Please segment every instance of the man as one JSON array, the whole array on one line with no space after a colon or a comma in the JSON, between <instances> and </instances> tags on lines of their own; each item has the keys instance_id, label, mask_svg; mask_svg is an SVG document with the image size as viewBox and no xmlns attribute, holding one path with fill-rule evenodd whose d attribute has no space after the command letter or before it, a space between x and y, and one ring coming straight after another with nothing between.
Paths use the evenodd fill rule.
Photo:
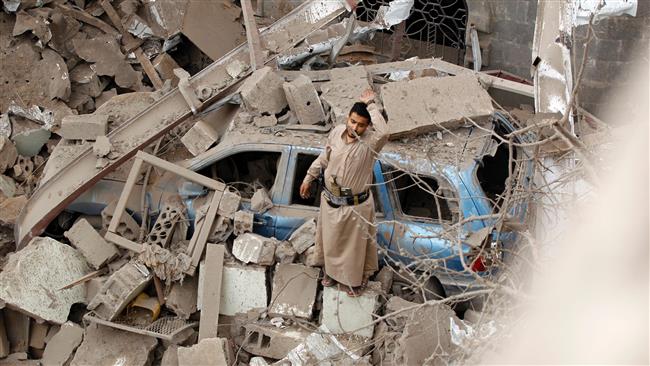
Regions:
<instances>
[{"instance_id":1,"label":"man","mask_svg":"<svg viewBox=\"0 0 650 366\"><path fill-rule=\"evenodd\" d=\"M324 260L324 273L322 284L327 287L332 286L337 282L345 286L349 296L357 296L367 283L368 279L378 268L374 200L370 190L373 176L373 167L378 154L388 140L388 126L374 100L376 96L372 90L367 90L360 97L361 102L355 103L350 112L346 124L336 126L330 133L325 150L311 165L300 187L300 194L304 199L309 196L312 182L323 174L324 186L317 225L316 242L317 249Z\"/></svg>"}]
</instances>

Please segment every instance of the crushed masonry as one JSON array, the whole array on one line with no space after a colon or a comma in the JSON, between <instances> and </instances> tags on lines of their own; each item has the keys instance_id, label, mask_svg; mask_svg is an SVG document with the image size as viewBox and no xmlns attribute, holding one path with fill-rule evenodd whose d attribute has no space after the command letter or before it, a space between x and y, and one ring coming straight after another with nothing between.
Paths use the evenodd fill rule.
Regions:
<instances>
[{"instance_id":1,"label":"crushed masonry","mask_svg":"<svg viewBox=\"0 0 650 366\"><path fill-rule=\"evenodd\" d=\"M280 113L287 105L287 101L284 93L283 86L284 80L269 67L267 66L256 71L244 81L239 90L244 105L248 110L263 114L274 115Z\"/></svg>"},{"instance_id":2,"label":"crushed masonry","mask_svg":"<svg viewBox=\"0 0 650 366\"><path fill-rule=\"evenodd\" d=\"M84 256L89 265L95 269L100 268L119 255L116 247L102 238L92 226L84 218L76 221L74 225L63 235L70 240L74 247L78 249L80 253Z\"/></svg>"},{"instance_id":3,"label":"crushed masonry","mask_svg":"<svg viewBox=\"0 0 650 366\"><path fill-rule=\"evenodd\" d=\"M227 341L222 338L208 338L200 340L196 345L190 347L179 347L177 351L178 357L178 365L181 366L208 365L227 365L229 364L227 356Z\"/></svg>"},{"instance_id":4,"label":"crushed masonry","mask_svg":"<svg viewBox=\"0 0 650 366\"><path fill-rule=\"evenodd\" d=\"M114 329L100 325L94 324L90 324L85 329L83 340L70 364L72 366L77 366L103 364L109 364L114 365L118 364L138 366L143 366L147 365L151 353L158 344L157 338L148 337L137 334Z\"/></svg>"},{"instance_id":5,"label":"crushed masonry","mask_svg":"<svg viewBox=\"0 0 650 366\"><path fill-rule=\"evenodd\" d=\"M316 90L311 81L307 76L301 75L289 83L285 82L283 87L290 109L295 113L299 123L313 125L326 120L326 116Z\"/></svg>"},{"instance_id":6,"label":"crushed masonry","mask_svg":"<svg viewBox=\"0 0 650 366\"><path fill-rule=\"evenodd\" d=\"M240 211L235 212L233 226L234 224L234 232L233 230L234 235L239 236L243 234L248 232L252 232L253 229L254 215L252 212L246 211Z\"/></svg>"}]
</instances>

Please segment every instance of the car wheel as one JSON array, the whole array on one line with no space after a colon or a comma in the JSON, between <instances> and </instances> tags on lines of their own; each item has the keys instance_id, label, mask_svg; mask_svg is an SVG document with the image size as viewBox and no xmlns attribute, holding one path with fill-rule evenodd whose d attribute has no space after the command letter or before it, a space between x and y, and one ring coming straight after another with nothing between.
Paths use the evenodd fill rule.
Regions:
<instances>
[{"instance_id":1,"label":"car wheel","mask_svg":"<svg viewBox=\"0 0 650 366\"><path fill-rule=\"evenodd\" d=\"M431 276L426 280L422 286L418 286L418 281L413 277L406 275L396 274L393 280L392 289L393 294L402 298L405 300L416 303L422 303L426 300L438 300L446 297L444 289L441 283L435 276Z\"/></svg>"}]
</instances>

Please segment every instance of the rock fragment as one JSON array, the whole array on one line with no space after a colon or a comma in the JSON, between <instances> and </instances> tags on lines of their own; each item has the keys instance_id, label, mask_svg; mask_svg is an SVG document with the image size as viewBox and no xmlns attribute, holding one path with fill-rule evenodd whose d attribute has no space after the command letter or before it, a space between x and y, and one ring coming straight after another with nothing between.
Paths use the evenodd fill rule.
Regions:
<instances>
[{"instance_id":1,"label":"rock fragment","mask_svg":"<svg viewBox=\"0 0 650 366\"><path fill-rule=\"evenodd\" d=\"M0 135L0 174L4 173L8 169L14 166L15 163L18 156L18 153L16 148L12 141L8 138Z\"/></svg>"},{"instance_id":2,"label":"rock fragment","mask_svg":"<svg viewBox=\"0 0 650 366\"><path fill-rule=\"evenodd\" d=\"M252 232L253 228L254 214L248 211L240 211L235 212L233 225L234 227L233 233L237 236L241 235L247 232Z\"/></svg>"},{"instance_id":3,"label":"rock fragment","mask_svg":"<svg viewBox=\"0 0 650 366\"><path fill-rule=\"evenodd\" d=\"M311 318L315 301L318 282L319 269L305 266L298 264L278 264L275 269L273 281L272 297L269 312L270 316Z\"/></svg>"},{"instance_id":4,"label":"rock fragment","mask_svg":"<svg viewBox=\"0 0 650 366\"><path fill-rule=\"evenodd\" d=\"M195 156L196 156L206 151L211 147L218 142L219 134L209 125L200 119L194 125L181 139L181 141L190 152Z\"/></svg>"},{"instance_id":5,"label":"rock fragment","mask_svg":"<svg viewBox=\"0 0 650 366\"><path fill-rule=\"evenodd\" d=\"M150 354L158 343L156 338L145 336L95 324L92 324L85 328L84 338L75 355L70 364L72 366L100 365L117 365L144 366L149 364Z\"/></svg>"},{"instance_id":6,"label":"rock fragment","mask_svg":"<svg viewBox=\"0 0 650 366\"><path fill-rule=\"evenodd\" d=\"M276 244L276 240L272 238L268 238L254 233L245 233L235 239L233 245L233 256L245 263L253 263L261 265L269 265L273 264Z\"/></svg>"},{"instance_id":7,"label":"rock fragment","mask_svg":"<svg viewBox=\"0 0 650 366\"><path fill-rule=\"evenodd\" d=\"M268 192L265 188L261 188L256 190L251 199L251 210L256 213L260 213L260 214L265 212L272 207L273 207L273 203L271 198Z\"/></svg>"},{"instance_id":8,"label":"rock fragment","mask_svg":"<svg viewBox=\"0 0 650 366\"><path fill-rule=\"evenodd\" d=\"M61 325L60 329L47 343L42 360L43 365L52 365L61 366L66 365L71 358L74 352L81 343L82 342L84 330L78 325L69 321Z\"/></svg>"},{"instance_id":9,"label":"rock fragment","mask_svg":"<svg viewBox=\"0 0 650 366\"><path fill-rule=\"evenodd\" d=\"M312 125L321 122L325 122L326 116L317 92L310 79L304 75L300 75L290 83L284 82L283 87L290 109L295 113L299 123Z\"/></svg>"},{"instance_id":10,"label":"rock fragment","mask_svg":"<svg viewBox=\"0 0 650 366\"><path fill-rule=\"evenodd\" d=\"M58 132L59 135L66 139L79 140L96 140L97 136L105 136L108 130L108 115L103 114L93 113L94 114L80 115L72 115L64 117L61 128Z\"/></svg>"},{"instance_id":11,"label":"rock fragment","mask_svg":"<svg viewBox=\"0 0 650 366\"><path fill-rule=\"evenodd\" d=\"M228 358L226 349L227 345L227 340L222 338L205 338L195 345L191 347L178 347L178 366L184 366L207 365L230 365Z\"/></svg>"},{"instance_id":12,"label":"rock fragment","mask_svg":"<svg viewBox=\"0 0 650 366\"><path fill-rule=\"evenodd\" d=\"M311 218L304 223L290 235L289 241L297 253L301 254L310 247L315 244L316 226L315 219Z\"/></svg>"},{"instance_id":13,"label":"rock fragment","mask_svg":"<svg viewBox=\"0 0 650 366\"><path fill-rule=\"evenodd\" d=\"M114 244L108 242L103 238L97 232L84 218L76 221L74 225L67 231L64 234L70 241L80 252L85 258L89 265L95 269L99 269L111 260L120 254Z\"/></svg>"},{"instance_id":14,"label":"rock fragment","mask_svg":"<svg viewBox=\"0 0 650 366\"><path fill-rule=\"evenodd\" d=\"M283 89L284 80L278 75L274 73L270 67L266 66L264 68L257 70L250 76L246 79L240 89L241 96L244 104L247 109L262 114L274 115L280 113L287 105L287 101Z\"/></svg>"},{"instance_id":15,"label":"rock fragment","mask_svg":"<svg viewBox=\"0 0 650 366\"><path fill-rule=\"evenodd\" d=\"M152 276L148 269L144 266L133 262L129 262L117 271L107 280L98 293L88 305L88 309L94 311L96 315L103 319L111 321L115 319L128 304L150 283Z\"/></svg>"}]
</instances>

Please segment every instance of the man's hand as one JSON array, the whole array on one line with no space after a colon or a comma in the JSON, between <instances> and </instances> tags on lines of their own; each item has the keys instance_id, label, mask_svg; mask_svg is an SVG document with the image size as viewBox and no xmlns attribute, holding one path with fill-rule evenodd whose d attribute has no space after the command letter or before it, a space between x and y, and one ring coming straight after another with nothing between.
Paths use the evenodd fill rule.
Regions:
<instances>
[{"instance_id":1,"label":"man's hand","mask_svg":"<svg viewBox=\"0 0 650 366\"><path fill-rule=\"evenodd\" d=\"M375 94L373 90L371 89L367 89L362 93L360 97L360 101L366 104L368 104L375 99Z\"/></svg>"},{"instance_id":2,"label":"man's hand","mask_svg":"<svg viewBox=\"0 0 650 366\"><path fill-rule=\"evenodd\" d=\"M349 11L355 11L358 6L358 1L360 0L346 0L347 6L348 4L347 8L351 10Z\"/></svg>"},{"instance_id":3,"label":"man's hand","mask_svg":"<svg viewBox=\"0 0 650 366\"><path fill-rule=\"evenodd\" d=\"M310 194L311 182L303 182L300 187L300 194L301 198L306 199L310 197Z\"/></svg>"}]
</instances>

